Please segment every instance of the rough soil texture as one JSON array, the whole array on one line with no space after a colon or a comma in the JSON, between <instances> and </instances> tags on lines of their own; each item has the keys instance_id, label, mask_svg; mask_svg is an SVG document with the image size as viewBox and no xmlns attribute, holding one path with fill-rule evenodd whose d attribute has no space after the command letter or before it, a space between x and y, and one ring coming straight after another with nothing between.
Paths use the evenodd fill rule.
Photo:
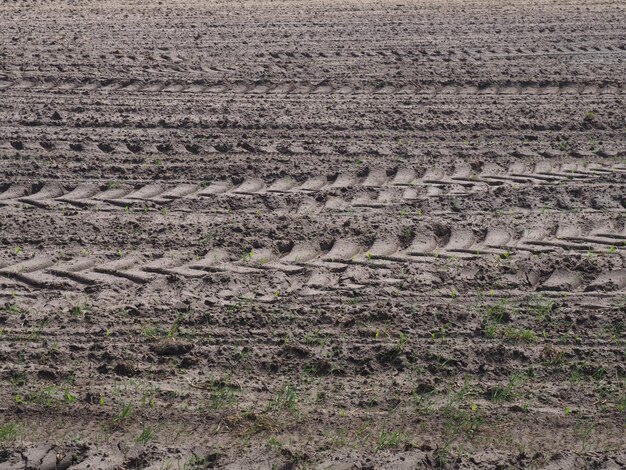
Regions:
<instances>
[{"instance_id":1,"label":"rough soil texture","mask_svg":"<svg viewBox=\"0 0 626 470\"><path fill-rule=\"evenodd\" d=\"M617 0L493 1L65 1L2 1L0 10L0 469L97 469L164 468L293 469L536 468L626 468L626 3Z\"/></svg>"}]
</instances>

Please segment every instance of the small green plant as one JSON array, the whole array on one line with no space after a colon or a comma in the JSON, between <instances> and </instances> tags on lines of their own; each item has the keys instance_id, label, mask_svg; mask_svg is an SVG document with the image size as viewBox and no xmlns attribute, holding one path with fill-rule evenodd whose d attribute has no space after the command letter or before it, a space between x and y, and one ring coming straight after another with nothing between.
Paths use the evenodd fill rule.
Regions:
<instances>
[{"instance_id":1,"label":"small green plant","mask_svg":"<svg viewBox=\"0 0 626 470\"><path fill-rule=\"evenodd\" d=\"M16 440L18 435L18 431L17 426L13 423L7 422L9 423L0 424L0 442L11 442Z\"/></svg>"},{"instance_id":2,"label":"small green plant","mask_svg":"<svg viewBox=\"0 0 626 470\"><path fill-rule=\"evenodd\" d=\"M497 387L491 391L491 398L494 402L511 401L515 397L516 391L522 381L522 377L519 373L515 373L510 376L506 384L502 386Z\"/></svg>"},{"instance_id":3,"label":"small green plant","mask_svg":"<svg viewBox=\"0 0 626 470\"><path fill-rule=\"evenodd\" d=\"M192 453L192 457L187 460L183 465L182 470L194 470L206 468L211 463L208 458L198 456L194 453Z\"/></svg>"},{"instance_id":4,"label":"small green plant","mask_svg":"<svg viewBox=\"0 0 626 470\"><path fill-rule=\"evenodd\" d=\"M400 332L398 340L394 346L394 351L398 353L402 352L405 348L409 340L409 336L406 334L402 332Z\"/></svg>"},{"instance_id":5,"label":"small green plant","mask_svg":"<svg viewBox=\"0 0 626 470\"><path fill-rule=\"evenodd\" d=\"M619 412L624 413L626 412L626 394L624 394L617 400L616 407L616 408Z\"/></svg>"},{"instance_id":6,"label":"small green plant","mask_svg":"<svg viewBox=\"0 0 626 470\"><path fill-rule=\"evenodd\" d=\"M270 409L277 411L285 410L296 414L298 413L298 394L296 388L289 384L282 387L278 392L274 399L271 400L269 406Z\"/></svg>"},{"instance_id":7,"label":"small green plant","mask_svg":"<svg viewBox=\"0 0 626 470\"><path fill-rule=\"evenodd\" d=\"M14 302L13 303L9 303L5 304L4 309L4 311L8 313L8 314L17 315L22 311L20 307Z\"/></svg>"},{"instance_id":8,"label":"small green plant","mask_svg":"<svg viewBox=\"0 0 626 470\"><path fill-rule=\"evenodd\" d=\"M233 407L237 401L237 397L233 388L230 386L218 380L211 380L208 389L210 393L209 399L211 408L216 410Z\"/></svg>"},{"instance_id":9,"label":"small green plant","mask_svg":"<svg viewBox=\"0 0 626 470\"><path fill-rule=\"evenodd\" d=\"M253 256L253 249L248 250L250 251L244 251L242 255L242 260L247 261L248 261L252 260Z\"/></svg>"},{"instance_id":10,"label":"small green plant","mask_svg":"<svg viewBox=\"0 0 626 470\"><path fill-rule=\"evenodd\" d=\"M437 330L431 332L431 338L433 341L438 340L442 341L440 342L445 342L446 334L447 329L449 325L445 324L440 326Z\"/></svg>"},{"instance_id":11,"label":"small green plant","mask_svg":"<svg viewBox=\"0 0 626 470\"><path fill-rule=\"evenodd\" d=\"M211 232L200 238L199 242L200 246L205 247L207 247L215 237L214 233Z\"/></svg>"},{"instance_id":12,"label":"small green plant","mask_svg":"<svg viewBox=\"0 0 626 470\"><path fill-rule=\"evenodd\" d=\"M525 329L509 328L505 328L503 332L505 338L510 340L517 341L532 342L537 339L537 335L531 330Z\"/></svg>"},{"instance_id":13,"label":"small green plant","mask_svg":"<svg viewBox=\"0 0 626 470\"><path fill-rule=\"evenodd\" d=\"M75 305L70 308L70 313L72 316L77 318L83 315L84 313L83 308L79 305Z\"/></svg>"},{"instance_id":14,"label":"small green plant","mask_svg":"<svg viewBox=\"0 0 626 470\"><path fill-rule=\"evenodd\" d=\"M497 334L498 327L496 324L492 323L488 323L485 327L483 331L484 334L486 338L492 339L496 337L496 332Z\"/></svg>"},{"instance_id":15,"label":"small green plant","mask_svg":"<svg viewBox=\"0 0 626 470\"><path fill-rule=\"evenodd\" d=\"M68 390L70 389L66 387L64 391L63 397L66 404L71 404L75 402L76 400L76 396L75 396Z\"/></svg>"},{"instance_id":16,"label":"small green plant","mask_svg":"<svg viewBox=\"0 0 626 470\"><path fill-rule=\"evenodd\" d=\"M604 367L598 367L600 368L596 369L592 375L592 378L595 380L599 380L603 379L606 375L606 369L602 368Z\"/></svg>"},{"instance_id":17,"label":"small green plant","mask_svg":"<svg viewBox=\"0 0 626 470\"><path fill-rule=\"evenodd\" d=\"M442 446L437 448L433 453L434 458L437 466L441 468L445 468L448 463L449 456L450 452L450 448L452 443L447 439Z\"/></svg>"},{"instance_id":18,"label":"small green plant","mask_svg":"<svg viewBox=\"0 0 626 470\"><path fill-rule=\"evenodd\" d=\"M622 320L613 323L609 328L609 332L611 339L611 341L616 342L618 341L618 337L619 339L623 334L626 328L626 322Z\"/></svg>"},{"instance_id":19,"label":"small green plant","mask_svg":"<svg viewBox=\"0 0 626 470\"><path fill-rule=\"evenodd\" d=\"M394 448L398 448L403 445L405 445L410 441L409 437L406 433L398 431L389 431L383 428L379 433L374 451L378 452L382 450Z\"/></svg>"},{"instance_id":20,"label":"small green plant","mask_svg":"<svg viewBox=\"0 0 626 470\"><path fill-rule=\"evenodd\" d=\"M280 452L282 449L284 445L280 440L273 436L271 436L268 440L266 444L267 447L271 450L275 452Z\"/></svg>"},{"instance_id":21,"label":"small green plant","mask_svg":"<svg viewBox=\"0 0 626 470\"><path fill-rule=\"evenodd\" d=\"M147 426L143 427L142 431L136 439L136 442L142 445L145 445L152 440L153 440L154 436L154 432L151 427Z\"/></svg>"},{"instance_id":22,"label":"small green plant","mask_svg":"<svg viewBox=\"0 0 626 470\"><path fill-rule=\"evenodd\" d=\"M595 117L595 116L594 112L590 110L590 111L585 112L584 117L584 121L589 122L593 121Z\"/></svg>"},{"instance_id":23,"label":"small green plant","mask_svg":"<svg viewBox=\"0 0 626 470\"><path fill-rule=\"evenodd\" d=\"M133 415L134 411L134 405L130 402L126 402L128 403L123 404L117 414L112 418L112 423L114 427L119 427L129 419Z\"/></svg>"},{"instance_id":24,"label":"small green plant","mask_svg":"<svg viewBox=\"0 0 626 470\"><path fill-rule=\"evenodd\" d=\"M531 298L528 304L528 310L535 315L536 322L544 322L548 320L550 315L553 311L555 306L555 302L553 300L544 298L542 295L537 297Z\"/></svg>"},{"instance_id":25,"label":"small green plant","mask_svg":"<svg viewBox=\"0 0 626 470\"><path fill-rule=\"evenodd\" d=\"M171 326L168 332L167 331L167 336L168 338L172 338L176 336L179 333L181 320L182 320L182 316L178 314L178 316Z\"/></svg>"},{"instance_id":26,"label":"small green plant","mask_svg":"<svg viewBox=\"0 0 626 470\"><path fill-rule=\"evenodd\" d=\"M588 450L588 445L593 431L597 425L596 423L586 423L581 420L576 424L574 433L575 437L579 439L581 443L582 451L584 452Z\"/></svg>"},{"instance_id":27,"label":"small green plant","mask_svg":"<svg viewBox=\"0 0 626 470\"><path fill-rule=\"evenodd\" d=\"M472 395L473 391L466 381L459 391L449 393L445 404L441 410L444 420L444 434L442 443L436 448L433 454L435 461L438 466L446 466L454 442L461 437L470 438L475 435L483 424L484 419L475 403L466 403L466 397Z\"/></svg>"},{"instance_id":28,"label":"small green plant","mask_svg":"<svg viewBox=\"0 0 626 470\"><path fill-rule=\"evenodd\" d=\"M161 336L161 332L155 327L151 325L146 325L142 327L140 331L142 336L153 340L157 339Z\"/></svg>"},{"instance_id":29,"label":"small green plant","mask_svg":"<svg viewBox=\"0 0 626 470\"><path fill-rule=\"evenodd\" d=\"M497 303L493 305L486 307L485 312L485 316L488 322L492 322L497 324L501 324L509 320L510 316L508 311L506 301L502 300Z\"/></svg>"},{"instance_id":30,"label":"small green plant","mask_svg":"<svg viewBox=\"0 0 626 470\"><path fill-rule=\"evenodd\" d=\"M408 243L413 238L414 234L414 233L411 227L407 225L404 225L401 232L400 237L401 240Z\"/></svg>"}]
</instances>

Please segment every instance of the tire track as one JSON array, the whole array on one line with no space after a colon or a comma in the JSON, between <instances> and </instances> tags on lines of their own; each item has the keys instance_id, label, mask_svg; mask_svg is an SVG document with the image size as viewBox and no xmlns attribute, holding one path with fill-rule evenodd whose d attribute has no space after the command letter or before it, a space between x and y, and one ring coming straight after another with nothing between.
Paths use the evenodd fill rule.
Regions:
<instances>
[{"instance_id":1,"label":"tire track","mask_svg":"<svg viewBox=\"0 0 626 470\"><path fill-rule=\"evenodd\" d=\"M236 143L217 142L212 145L205 143L174 142L170 141L164 142L157 141L146 143L130 141L114 141L74 142L62 140L54 141L49 139L39 140L32 138L15 138L8 140L0 140L0 152L38 152L55 153L68 152L113 155L161 155L170 156L175 155L248 154L277 155L327 155L331 156L342 155L361 155L367 151L377 150L375 146L364 149L351 149L342 144L331 143L317 146L290 141L279 141L269 145L261 145L247 141L240 141ZM620 150L615 151L600 149L595 152L576 150L565 150L543 149L532 150L522 148L510 151L497 153L498 159L524 160L537 160L545 169L538 168L538 171L551 171L551 167L563 167L563 172L575 173L577 166L584 170L586 163L561 161L574 158L589 160L600 158L605 159L617 159L626 158L626 151ZM494 151L475 149L473 152L488 165L494 156ZM524 166L529 163L519 162L519 171L525 172ZM616 172L624 168L623 164L615 162ZM493 172L501 172L497 163L493 163ZM469 172L460 167L459 172ZM555 160L558 162L542 161L542 160Z\"/></svg>"},{"instance_id":2,"label":"tire track","mask_svg":"<svg viewBox=\"0 0 626 470\"><path fill-rule=\"evenodd\" d=\"M159 255L150 260L149 256L140 254L120 257L113 260L107 257L82 256L61 260L58 256L41 254L17 263L5 262L0 269L0 276L18 281L39 289L66 289L76 284L85 286L115 284L125 280L137 284L147 284L162 276L189 278L202 278L212 273L231 273L239 276L281 272L287 275L311 274L305 286L329 288L334 285L346 287L338 282L340 274L353 265L375 270L388 268L397 271L400 264L426 263L427 267L433 260L450 258L470 261L491 256L502 259L514 258L525 253L534 255L571 253L616 256L623 259L626 245L626 225L619 231L609 225L587 232L584 228L571 225L562 225L553 236L543 230L534 230L519 236L504 228L485 228L481 237L475 231L453 228L438 233L419 229L409 242L401 237L378 239L369 245L363 245L350 239L337 239L327 249L312 243L292 243L288 252L280 253L267 248L254 249L237 255L225 249L215 248L199 258L183 251ZM587 284L578 272L565 269L556 269L545 282L540 282L538 275L529 273L519 279L529 281L531 289L561 291L584 290L622 291L626 286L626 269L603 272ZM350 288L364 287L352 281Z\"/></svg>"},{"instance_id":3,"label":"tire track","mask_svg":"<svg viewBox=\"0 0 626 470\"><path fill-rule=\"evenodd\" d=\"M145 93L223 94L318 95L332 94L345 95L393 95L465 96L482 95L506 96L511 95L536 95L540 96L569 95L574 96L597 95L626 95L626 86L622 83L578 83L572 82L550 83L531 82L485 83L470 84L454 82L437 84L386 84L360 86L339 84L334 84L327 80L311 83L262 83L258 81L227 83L147 82L131 79L61 81L50 79L34 79L0 80L0 92L16 92L27 91L46 92L61 91L65 93L76 92L112 92Z\"/></svg>"},{"instance_id":4,"label":"tire track","mask_svg":"<svg viewBox=\"0 0 626 470\"><path fill-rule=\"evenodd\" d=\"M440 170L428 170L403 167L390 170L367 168L358 173L343 173L314 176L300 180L289 176L267 181L257 177L244 179L237 183L232 179L198 182L130 184L75 183L52 181L44 184L8 183L0 185L0 206L25 204L44 209L55 209L65 204L83 209L104 208L127 208L144 204L166 206L180 200L190 201L216 197L229 197L266 195L275 196L328 194L331 198L323 205L325 209L343 210L345 206L374 208L431 197L447 196L451 197L491 190L505 185L520 187L525 186L578 186L589 189L592 184L602 184L614 177L621 182L626 175L626 166L619 164L612 165L540 162L534 165L520 163L505 167L494 164L487 164L477 173L469 165L459 165L450 173ZM345 191L364 193L347 200L340 194Z\"/></svg>"}]
</instances>

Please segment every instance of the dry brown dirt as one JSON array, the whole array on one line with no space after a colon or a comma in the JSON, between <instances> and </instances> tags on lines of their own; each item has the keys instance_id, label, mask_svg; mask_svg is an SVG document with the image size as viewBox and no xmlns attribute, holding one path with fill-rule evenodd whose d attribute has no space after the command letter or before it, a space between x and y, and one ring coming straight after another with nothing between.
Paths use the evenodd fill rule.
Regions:
<instances>
[{"instance_id":1,"label":"dry brown dirt","mask_svg":"<svg viewBox=\"0 0 626 470\"><path fill-rule=\"evenodd\" d=\"M617 0L413 1L1 1L0 8L0 469L356 469L485 468L616 469L626 467L626 3Z\"/></svg>"}]
</instances>

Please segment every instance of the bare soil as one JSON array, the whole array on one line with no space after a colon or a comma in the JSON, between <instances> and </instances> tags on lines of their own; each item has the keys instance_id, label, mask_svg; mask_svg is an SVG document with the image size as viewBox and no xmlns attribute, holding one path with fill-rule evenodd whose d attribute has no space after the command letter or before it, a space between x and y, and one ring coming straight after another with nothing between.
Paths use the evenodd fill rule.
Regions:
<instances>
[{"instance_id":1,"label":"bare soil","mask_svg":"<svg viewBox=\"0 0 626 470\"><path fill-rule=\"evenodd\" d=\"M17 1L0 2L0 469L104 469L159 468L295 469L536 468L626 468L626 4L617 0L223 1Z\"/></svg>"}]
</instances>

